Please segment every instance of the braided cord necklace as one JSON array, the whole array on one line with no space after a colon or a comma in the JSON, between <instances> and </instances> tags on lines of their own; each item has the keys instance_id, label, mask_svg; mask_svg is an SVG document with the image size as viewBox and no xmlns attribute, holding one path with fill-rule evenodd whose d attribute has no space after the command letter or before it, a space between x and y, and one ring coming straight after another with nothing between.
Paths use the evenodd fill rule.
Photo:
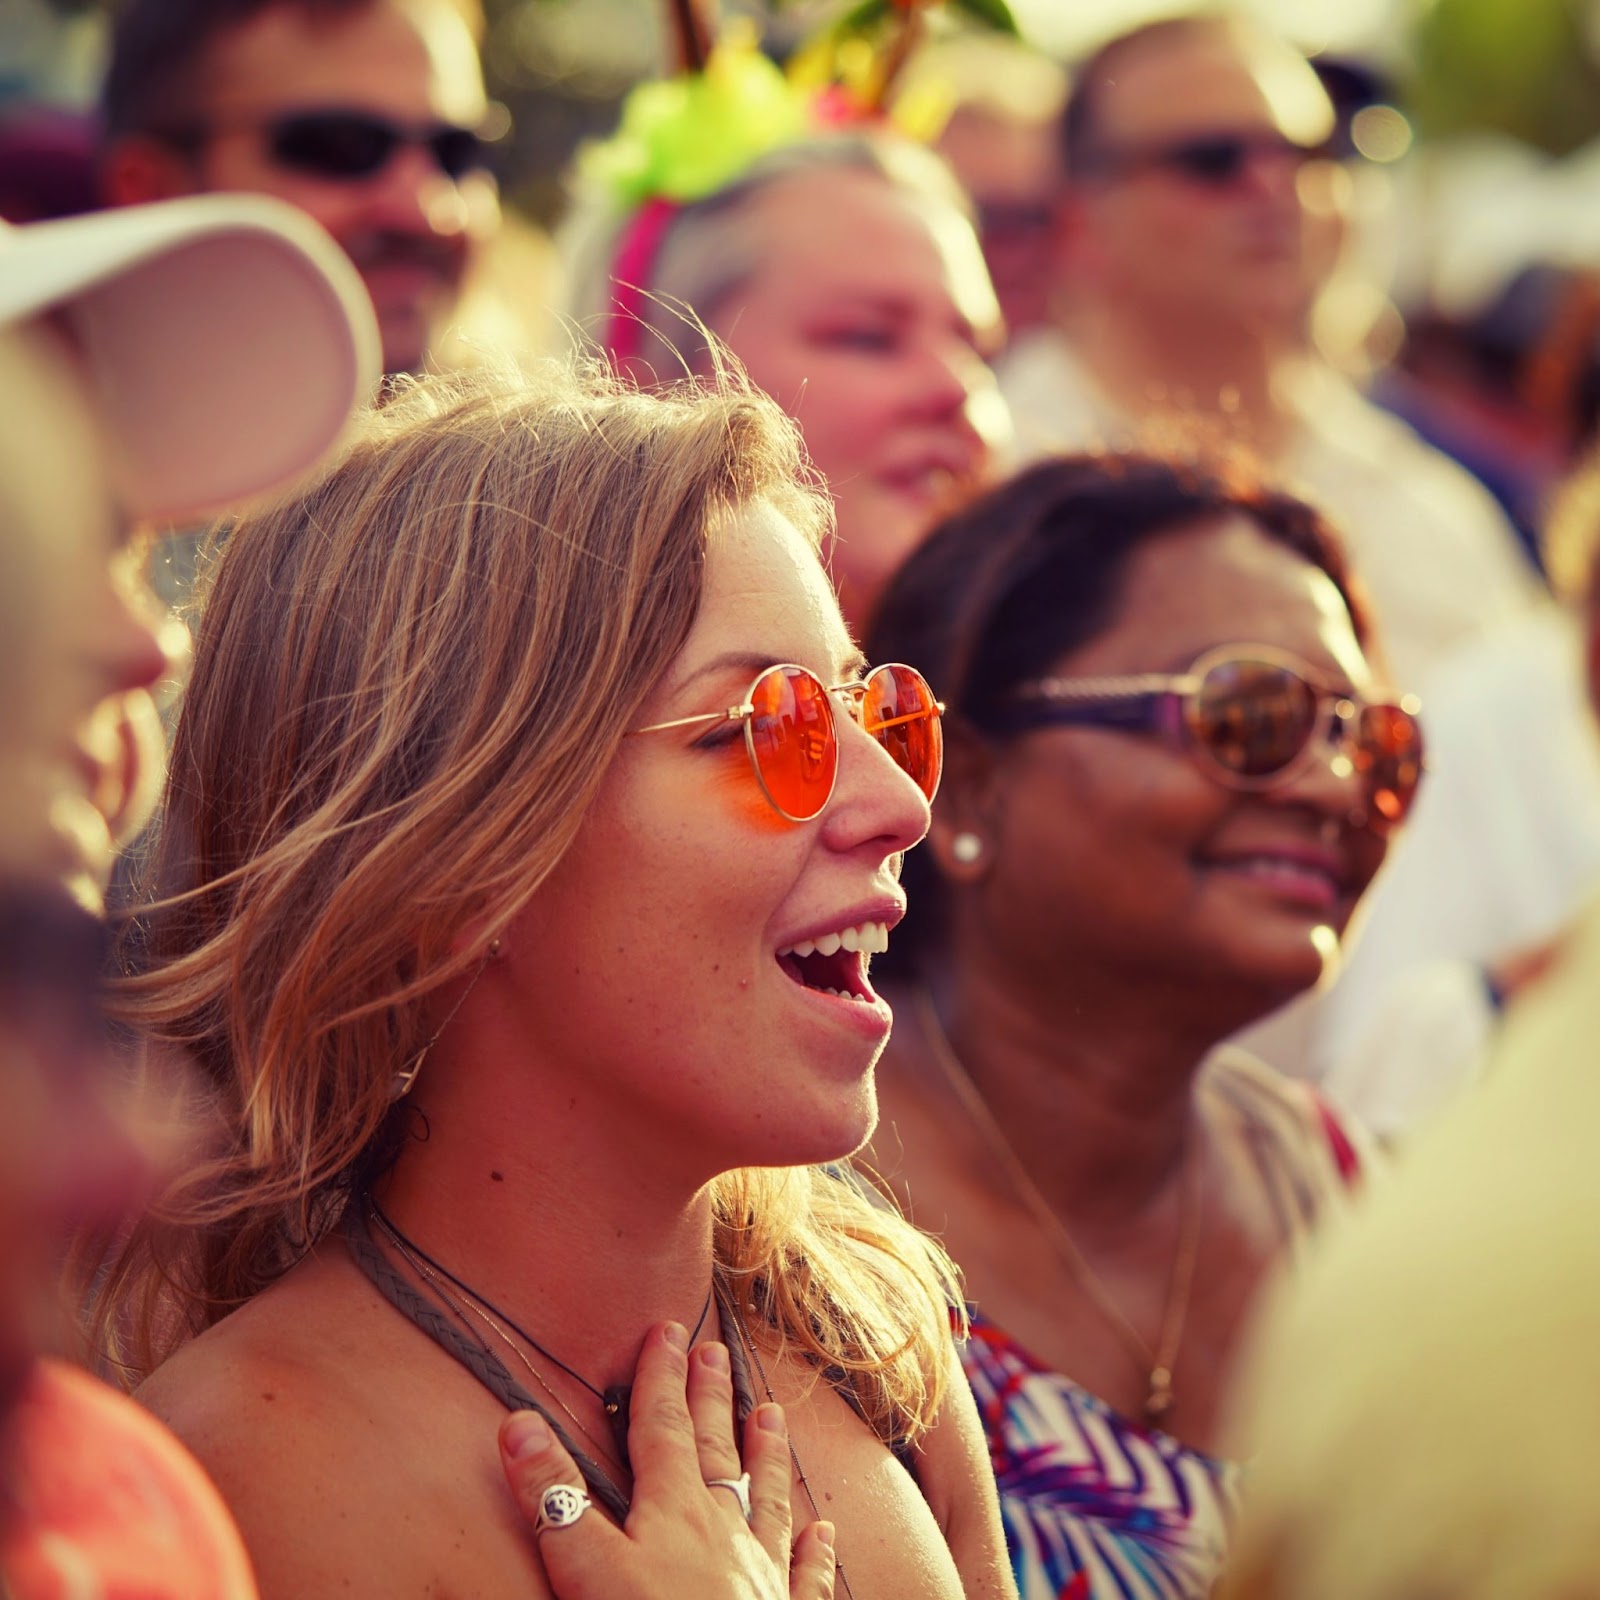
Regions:
<instances>
[{"instance_id":1,"label":"braided cord necklace","mask_svg":"<svg viewBox=\"0 0 1600 1600\"><path fill-rule=\"evenodd\" d=\"M480 1336L460 1332L392 1268L372 1238L367 1220L369 1214L411 1269L428 1282L453 1317L468 1327L463 1308L478 1316L521 1361L525 1368L581 1435L598 1448L594 1438L494 1318L604 1403L626 1465L627 1386L601 1391L531 1337L499 1309L420 1248L395 1226L368 1192L354 1196L344 1210L343 1233L354 1262L397 1311L471 1372L509 1410L533 1410L542 1416L573 1460L591 1493L621 1524L627 1517L632 1501L598 1462L579 1448L562 1424L517 1381ZM729 1355L736 1416L742 1427L757 1405L750 1370L753 1363L768 1402L776 1403L775 1393L758 1349L720 1272L714 1272L711 1289L689 1342L699 1337L714 1301ZM820 1507L791 1436L787 1444L792 1467L815 1520L823 1518ZM835 1560L837 1575L845 1600L855 1600L843 1563ZM460 1301L444 1287L447 1283L459 1291ZM617 1397L615 1411L607 1399Z\"/></svg>"},{"instance_id":2,"label":"braided cord necklace","mask_svg":"<svg viewBox=\"0 0 1600 1600\"><path fill-rule=\"evenodd\" d=\"M463 1334L436 1304L422 1296L395 1268L373 1240L366 1220L373 1201L368 1194L354 1196L345 1208L342 1225L346 1245L356 1265L392 1307L461 1364L509 1410L532 1410L541 1415L573 1460L592 1495L619 1524L627 1520L630 1497L613 1482L602 1466L581 1449L559 1419L514 1378L483 1340ZM735 1395L742 1400L744 1415L752 1408L747 1373L743 1373L744 1395L740 1396L741 1369L734 1367Z\"/></svg>"},{"instance_id":3,"label":"braided cord necklace","mask_svg":"<svg viewBox=\"0 0 1600 1600\"><path fill-rule=\"evenodd\" d=\"M404 1236L397 1233L380 1212L376 1219L394 1247L420 1277L428 1281L439 1299L449 1306L463 1326L469 1328L468 1313L480 1320L521 1363L531 1378L594 1448L599 1468L606 1449L539 1371L525 1353L487 1312L469 1297L454 1295L427 1263L413 1255ZM614 1484L617 1494L621 1497L622 1489Z\"/></svg>"},{"instance_id":4,"label":"braided cord necklace","mask_svg":"<svg viewBox=\"0 0 1600 1600\"><path fill-rule=\"evenodd\" d=\"M1054 1207L1046 1199L954 1050L927 989L917 991L918 1019L941 1072L1010 1179L1012 1187L1079 1286L1124 1347L1148 1385L1144 1408L1146 1420L1155 1424L1174 1407L1173 1371L1181 1345L1196 1271L1203 1209L1203 1166L1193 1139L1186 1144L1178 1237L1156 1342L1152 1348L1099 1278Z\"/></svg>"},{"instance_id":5,"label":"braided cord necklace","mask_svg":"<svg viewBox=\"0 0 1600 1600\"><path fill-rule=\"evenodd\" d=\"M627 1438L631 1385L611 1385L602 1390L524 1330L507 1314L431 1256L399 1229L382 1209L375 1197L367 1194L365 1203L388 1236L412 1258L425 1264L457 1290L488 1312L538 1354L589 1392L601 1405L609 1421L623 1460L627 1460ZM700 1315L689 1337L691 1347L703 1329L712 1304L713 1292L709 1288Z\"/></svg>"}]
</instances>

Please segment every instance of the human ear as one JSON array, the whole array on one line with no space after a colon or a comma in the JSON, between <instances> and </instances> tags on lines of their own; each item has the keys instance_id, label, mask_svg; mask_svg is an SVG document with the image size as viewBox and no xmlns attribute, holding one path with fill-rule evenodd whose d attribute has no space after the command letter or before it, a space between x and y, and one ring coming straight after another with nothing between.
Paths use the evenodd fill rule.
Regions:
<instances>
[{"instance_id":1,"label":"human ear","mask_svg":"<svg viewBox=\"0 0 1600 1600\"><path fill-rule=\"evenodd\" d=\"M503 959L509 944L509 937L501 923L501 931L491 931L490 917L479 913L460 925L451 937L449 949L452 956L474 958L482 963L497 962Z\"/></svg>"}]
</instances>

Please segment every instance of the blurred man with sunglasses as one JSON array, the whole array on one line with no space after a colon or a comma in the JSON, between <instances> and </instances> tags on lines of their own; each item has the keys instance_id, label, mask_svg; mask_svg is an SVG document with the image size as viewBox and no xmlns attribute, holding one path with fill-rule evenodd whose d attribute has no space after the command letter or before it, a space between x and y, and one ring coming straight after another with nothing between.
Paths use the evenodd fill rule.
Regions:
<instances>
[{"instance_id":1,"label":"blurred man with sunglasses","mask_svg":"<svg viewBox=\"0 0 1600 1600\"><path fill-rule=\"evenodd\" d=\"M1037 450L1090 444L1242 443L1324 505L1350 541L1359 572L1373 594L1393 674L1404 688L1422 688L1429 669L1482 624L1522 607L1533 585L1507 524L1478 484L1364 399L1315 354L1311 313L1341 254L1348 177L1329 156L1336 122L1327 96L1305 58L1252 23L1211 13L1164 19L1111 40L1080 68L1061 125L1066 178L1056 222L1056 326L1017 343L1001 370L1022 439Z\"/></svg>"},{"instance_id":2,"label":"blurred man with sunglasses","mask_svg":"<svg viewBox=\"0 0 1600 1600\"><path fill-rule=\"evenodd\" d=\"M499 223L497 195L480 136L488 109L476 43L482 20L476 0L126 0L115 13L110 65L102 96L104 127L102 178L107 199L118 205L204 191L254 191L276 196L300 208L327 229L354 262L375 304L389 373L421 369L450 328L475 256Z\"/></svg>"}]
</instances>

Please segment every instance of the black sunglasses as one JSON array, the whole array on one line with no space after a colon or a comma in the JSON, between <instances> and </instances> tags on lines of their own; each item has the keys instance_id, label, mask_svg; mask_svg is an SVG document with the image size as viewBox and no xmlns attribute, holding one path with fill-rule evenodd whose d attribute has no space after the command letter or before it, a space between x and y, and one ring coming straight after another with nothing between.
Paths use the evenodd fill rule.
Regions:
<instances>
[{"instance_id":1,"label":"black sunglasses","mask_svg":"<svg viewBox=\"0 0 1600 1600\"><path fill-rule=\"evenodd\" d=\"M443 174L456 181L488 165L487 143L476 129L448 123L407 125L368 111L335 108L282 113L267 118L210 121L175 130L172 136L192 143L231 127L261 126L272 160L287 170L330 180L356 182L377 176L404 147L425 148Z\"/></svg>"},{"instance_id":2,"label":"black sunglasses","mask_svg":"<svg viewBox=\"0 0 1600 1600\"><path fill-rule=\"evenodd\" d=\"M1329 156L1327 146L1304 146L1278 135L1261 133L1201 136L1160 145L1120 150L1109 148L1091 152L1080 162L1080 170L1099 175L1122 176L1155 169L1168 170L1198 185L1220 189L1238 184L1254 161L1271 160L1298 165Z\"/></svg>"}]
</instances>

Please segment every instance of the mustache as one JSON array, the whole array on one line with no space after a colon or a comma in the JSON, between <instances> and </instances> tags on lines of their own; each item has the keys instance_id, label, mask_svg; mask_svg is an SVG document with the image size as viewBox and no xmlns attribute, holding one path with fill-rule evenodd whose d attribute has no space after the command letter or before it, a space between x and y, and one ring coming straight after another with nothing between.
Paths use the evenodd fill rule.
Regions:
<instances>
[{"instance_id":1,"label":"mustache","mask_svg":"<svg viewBox=\"0 0 1600 1600\"><path fill-rule=\"evenodd\" d=\"M394 266L419 268L441 279L453 282L460 278L465 264L464 252L457 246L432 237L393 231L373 231L344 239L342 243L348 256L359 271Z\"/></svg>"}]
</instances>

